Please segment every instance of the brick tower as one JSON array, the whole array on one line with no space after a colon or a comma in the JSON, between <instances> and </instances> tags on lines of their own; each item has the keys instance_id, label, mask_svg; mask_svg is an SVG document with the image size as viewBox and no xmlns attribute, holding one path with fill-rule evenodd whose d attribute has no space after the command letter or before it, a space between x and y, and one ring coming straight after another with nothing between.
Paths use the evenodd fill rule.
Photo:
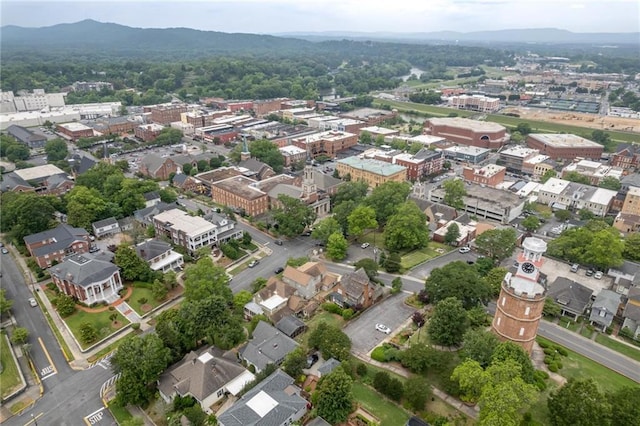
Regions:
<instances>
[{"instance_id":1,"label":"brick tower","mask_svg":"<svg viewBox=\"0 0 640 426\"><path fill-rule=\"evenodd\" d=\"M502 341L508 340L522 346L530 355L542 314L546 295L546 279L539 270L544 261L542 256L547 248L546 242L536 237L529 237L524 240L523 245L524 250L518 257L517 271L507 273L502 283L501 290L497 303L497 307L492 324L492 329Z\"/></svg>"}]
</instances>

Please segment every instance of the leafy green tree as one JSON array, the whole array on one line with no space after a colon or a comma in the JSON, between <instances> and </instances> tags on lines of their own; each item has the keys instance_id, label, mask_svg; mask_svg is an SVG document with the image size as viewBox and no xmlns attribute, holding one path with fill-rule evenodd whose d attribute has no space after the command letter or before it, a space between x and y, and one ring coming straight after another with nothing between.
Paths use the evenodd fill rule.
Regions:
<instances>
[{"instance_id":1,"label":"leafy green tree","mask_svg":"<svg viewBox=\"0 0 640 426\"><path fill-rule=\"evenodd\" d=\"M595 216L590 210L586 208L583 208L578 211L578 216L580 219L581 220L591 220L595 218Z\"/></svg>"},{"instance_id":2,"label":"leafy green tree","mask_svg":"<svg viewBox=\"0 0 640 426\"><path fill-rule=\"evenodd\" d=\"M563 210L561 209L554 212L554 215L558 220L563 221L569 220L571 217L571 213L567 210Z\"/></svg>"},{"instance_id":3,"label":"leafy green tree","mask_svg":"<svg viewBox=\"0 0 640 426\"><path fill-rule=\"evenodd\" d=\"M385 270L389 273L395 273L400 271L401 267L401 257L399 253L395 252L391 252L386 259L384 263Z\"/></svg>"},{"instance_id":4,"label":"leafy green tree","mask_svg":"<svg viewBox=\"0 0 640 426\"><path fill-rule=\"evenodd\" d=\"M437 350L431 347L421 343L414 343L407 349L402 352L400 360L403 366L411 370L412 372L420 374L428 371L428 369L436 366L439 354Z\"/></svg>"},{"instance_id":5,"label":"leafy green tree","mask_svg":"<svg viewBox=\"0 0 640 426\"><path fill-rule=\"evenodd\" d=\"M322 322L310 333L308 341L308 345L321 351L323 359L328 359L332 357L342 361L348 359L351 346L351 342L348 336L339 328L333 325Z\"/></svg>"},{"instance_id":6,"label":"leafy green tree","mask_svg":"<svg viewBox=\"0 0 640 426\"><path fill-rule=\"evenodd\" d=\"M106 162L100 162L84 173L76 178L76 186L83 186L92 189L96 189L100 194L105 194L104 187L107 182L109 177L114 176L118 182L125 178L121 169L116 166ZM119 189L119 184L115 186Z\"/></svg>"},{"instance_id":7,"label":"leafy green tree","mask_svg":"<svg viewBox=\"0 0 640 426\"><path fill-rule=\"evenodd\" d=\"M539 219L535 216L531 215L524 219L521 223L522 226L528 231L533 231L537 230L540 226L541 224Z\"/></svg>"},{"instance_id":8,"label":"leafy green tree","mask_svg":"<svg viewBox=\"0 0 640 426\"><path fill-rule=\"evenodd\" d=\"M93 342L98 338L98 333L95 327L92 323L87 322L83 322L80 326L79 330L80 334L80 339L83 343L88 344Z\"/></svg>"},{"instance_id":9,"label":"leafy green tree","mask_svg":"<svg viewBox=\"0 0 640 426\"><path fill-rule=\"evenodd\" d=\"M312 233L313 238L323 242L325 244L327 243L330 235L336 232L342 232L342 228L336 219L332 217L327 217L316 224Z\"/></svg>"},{"instance_id":10,"label":"leafy green tree","mask_svg":"<svg viewBox=\"0 0 640 426\"><path fill-rule=\"evenodd\" d=\"M142 404L148 401L153 394L156 382L171 360L169 348L164 347L162 340L155 334L147 334L141 337L135 336L124 339L111 359L112 368L116 374L122 374L116 383L116 401L122 405L133 404Z\"/></svg>"},{"instance_id":11,"label":"leafy green tree","mask_svg":"<svg viewBox=\"0 0 640 426\"><path fill-rule=\"evenodd\" d=\"M515 248L516 242L516 232L512 227L507 229L494 229L486 231L479 235L476 239L476 246L480 252L482 252L496 261L501 261L511 256Z\"/></svg>"},{"instance_id":12,"label":"leafy green tree","mask_svg":"<svg viewBox=\"0 0 640 426\"><path fill-rule=\"evenodd\" d=\"M523 135L527 135L531 133L532 131L531 127L529 123L519 123L516 127L516 131Z\"/></svg>"},{"instance_id":13,"label":"leafy green tree","mask_svg":"<svg viewBox=\"0 0 640 426\"><path fill-rule=\"evenodd\" d=\"M543 315L547 317L550 317L557 318L561 316L562 309L560 305L559 305L551 298L546 298L545 301L543 309Z\"/></svg>"},{"instance_id":14,"label":"leafy green tree","mask_svg":"<svg viewBox=\"0 0 640 426\"><path fill-rule=\"evenodd\" d=\"M0 220L0 229L8 234L17 240L21 241L25 236L44 231L51 228L53 221L53 215L55 211L54 205L52 197L38 195L32 192L26 193L5 192L0 197L0 212L2 220Z\"/></svg>"},{"instance_id":15,"label":"leafy green tree","mask_svg":"<svg viewBox=\"0 0 640 426\"><path fill-rule=\"evenodd\" d=\"M121 244L116 250L114 258L114 263L121 268L123 279L130 281L148 281L153 277L153 272L148 264L141 258L137 254L133 248L125 244Z\"/></svg>"},{"instance_id":16,"label":"leafy green tree","mask_svg":"<svg viewBox=\"0 0 640 426\"><path fill-rule=\"evenodd\" d=\"M456 261L439 268L434 269L426 281L425 288L430 297L433 302L438 302L450 297L454 297L462 302L464 308L469 309L488 299L491 293L489 286L479 275L477 270L473 266L461 261Z\"/></svg>"},{"instance_id":17,"label":"leafy green tree","mask_svg":"<svg viewBox=\"0 0 640 426\"><path fill-rule=\"evenodd\" d=\"M305 367L306 369L307 357L306 352L303 346L299 346L291 352L285 357L283 364L283 369L287 374L293 378L297 378L301 376Z\"/></svg>"},{"instance_id":18,"label":"leafy green tree","mask_svg":"<svg viewBox=\"0 0 640 426\"><path fill-rule=\"evenodd\" d=\"M480 363L472 359L467 359L457 366L454 370L451 377L452 380L459 383L460 389L462 393L461 397L463 401L472 402L477 402L480 398L482 394L482 388L486 381L485 373Z\"/></svg>"},{"instance_id":19,"label":"leafy green tree","mask_svg":"<svg viewBox=\"0 0 640 426\"><path fill-rule=\"evenodd\" d=\"M613 425L632 425L640 419L640 387L636 386L626 386L607 394L607 398L611 407L611 419Z\"/></svg>"},{"instance_id":20,"label":"leafy green tree","mask_svg":"<svg viewBox=\"0 0 640 426\"><path fill-rule=\"evenodd\" d=\"M234 306L238 312L242 312L245 305L250 302L253 298L253 294L246 290L242 290L234 295L233 300Z\"/></svg>"},{"instance_id":21,"label":"leafy green tree","mask_svg":"<svg viewBox=\"0 0 640 426\"><path fill-rule=\"evenodd\" d=\"M459 210L464 208L464 198L467 194L464 184L463 180L457 179L449 179L444 182L442 186L445 192L443 202L447 205Z\"/></svg>"},{"instance_id":22,"label":"leafy green tree","mask_svg":"<svg viewBox=\"0 0 640 426\"><path fill-rule=\"evenodd\" d=\"M22 327L17 327L15 328L14 328L11 334L11 342L15 344L22 344L27 342L29 336L29 332L26 328Z\"/></svg>"},{"instance_id":23,"label":"leafy green tree","mask_svg":"<svg viewBox=\"0 0 640 426\"><path fill-rule=\"evenodd\" d=\"M444 240L445 243L450 245L456 243L461 234L460 235L460 230L458 224L454 222L448 226L447 231L445 235Z\"/></svg>"},{"instance_id":24,"label":"leafy green tree","mask_svg":"<svg viewBox=\"0 0 640 426\"><path fill-rule=\"evenodd\" d=\"M344 236L341 232L335 232L329 236L327 245L326 249L327 256L331 259L335 261L343 260L347 255L348 243Z\"/></svg>"},{"instance_id":25,"label":"leafy green tree","mask_svg":"<svg viewBox=\"0 0 640 426\"><path fill-rule=\"evenodd\" d=\"M278 226L278 232L288 237L294 237L301 234L307 226L311 225L316 220L316 213L311 207L306 205L303 201L297 199L280 193L278 200L281 207L274 210L273 216Z\"/></svg>"},{"instance_id":26,"label":"leafy green tree","mask_svg":"<svg viewBox=\"0 0 640 426\"><path fill-rule=\"evenodd\" d=\"M373 208L376 213L376 218L379 225L386 224L387 220L396 213L398 209L405 201L411 190L410 184L406 182L395 182L391 181L374 188L370 196L365 199L365 204Z\"/></svg>"},{"instance_id":27,"label":"leafy green tree","mask_svg":"<svg viewBox=\"0 0 640 426\"><path fill-rule=\"evenodd\" d=\"M566 230L557 238L552 241L548 244L548 253L553 256L569 260L570 261L594 266L600 269L605 270L611 267L618 266L623 262L622 254L625 248L625 244L619 235L619 231L600 220L592 220L582 227L573 228Z\"/></svg>"},{"instance_id":28,"label":"leafy green tree","mask_svg":"<svg viewBox=\"0 0 640 426\"><path fill-rule=\"evenodd\" d=\"M541 183L545 183L550 179L557 176L557 172L555 170L551 169L549 169L542 175L540 179Z\"/></svg>"},{"instance_id":29,"label":"leafy green tree","mask_svg":"<svg viewBox=\"0 0 640 426\"><path fill-rule=\"evenodd\" d=\"M364 258L357 261L354 265L355 270L362 268L364 269L369 279L375 279L378 274L378 266L376 262L372 259L368 258Z\"/></svg>"},{"instance_id":30,"label":"leafy green tree","mask_svg":"<svg viewBox=\"0 0 640 426\"><path fill-rule=\"evenodd\" d=\"M608 189L616 191L619 191L621 187L621 183L619 179L615 178L616 177L607 176L601 180L598 186L602 188Z\"/></svg>"},{"instance_id":31,"label":"leafy green tree","mask_svg":"<svg viewBox=\"0 0 640 426\"><path fill-rule=\"evenodd\" d=\"M459 345L468 326L467 314L460 300L453 297L450 297L438 302L435 307L433 314L428 324L428 329L430 337L438 344L448 346Z\"/></svg>"},{"instance_id":32,"label":"leafy green tree","mask_svg":"<svg viewBox=\"0 0 640 426\"><path fill-rule=\"evenodd\" d=\"M340 185L336 193L332 196L331 203L334 208L346 201L350 201L357 205L366 197L368 189L367 183L363 181L353 181L349 182L346 182Z\"/></svg>"},{"instance_id":33,"label":"leafy green tree","mask_svg":"<svg viewBox=\"0 0 640 426\"><path fill-rule=\"evenodd\" d=\"M404 397L406 401L413 410L417 412L423 411L426 402L431 392L431 388L425 379L418 375L414 375L405 381L404 390Z\"/></svg>"},{"instance_id":34,"label":"leafy green tree","mask_svg":"<svg viewBox=\"0 0 640 426\"><path fill-rule=\"evenodd\" d=\"M65 294L61 294L56 297L55 302L56 309L62 318L67 317L71 315L75 312L76 308L75 300L71 297Z\"/></svg>"},{"instance_id":35,"label":"leafy green tree","mask_svg":"<svg viewBox=\"0 0 640 426\"><path fill-rule=\"evenodd\" d=\"M13 300L9 299L6 298L6 289L0 288L0 315L4 314L8 312L9 312L13 305Z\"/></svg>"},{"instance_id":36,"label":"leafy green tree","mask_svg":"<svg viewBox=\"0 0 640 426\"><path fill-rule=\"evenodd\" d=\"M370 133L366 131L362 131L360 134L360 143L365 144L371 144L373 138L372 137L371 133Z\"/></svg>"},{"instance_id":37,"label":"leafy green tree","mask_svg":"<svg viewBox=\"0 0 640 426\"><path fill-rule=\"evenodd\" d=\"M63 139L57 138L46 142L44 149L47 156L47 162L54 162L63 160L67 157L68 153L68 149L66 143Z\"/></svg>"},{"instance_id":38,"label":"leafy green tree","mask_svg":"<svg viewBox=\"0 0 640 426\"><path fill-rule=\"evenodd\" d=\"M18 144L11 144L6 150L6 156L8 160L15 163L21 160L23 161L29 159L30 155L30 150L26 145Z\"/></svg>"},{"instance_id":39,"label":"leafy green tree","mask_svg":"<svg viewBox=\"0 0 640 426\"><path fill-rule=\"evenodd\" d=\"M608 425L611 411L611 406L603 394L601 393L593 379L578 379L570 378L564 386L551 393L547 401L547 405L550 413L550 421L553 426L572 426L576 425L587 426Z\"/></svg>"},{"instance_id":40,"label":"leafy green tree","mask_svg":"<svg viewBox=\"0 0 640 426\"><path fill-rule=\"evenodd\" d=\"M496 297L499 295L503 280L506 275L508 271L506 268L500 267L496 267L492 269L482 278L491 290L491 296Z\"/></svg>"},{"instance_id":41,"label":"leafy green tree","mask_svg":"<svg viewBox=\"0 0 640 426\"><path fill-rule=\"evenodd\" d=\"M586 176L582 175L576 171L570 171L568 172L563 174L563 179L566 180L577 183L583 184L590 185L590 179Z\"/></svg>"},{"instance_id":42,"label":"leafy green tree","mask_svg":"<svg viewBox=\"0 0 640 426\"><path fill-rule=\"evenodd\" d=\"M395 277L392 281L392 294L395 294L400 292L401 290L402 292L403 283L401 278L399 277Z\"/></svg>"},{"instance_id":43,"label":"leafy green tree","mask_svg":"<svg viewBox=\"0 0 640 426\"><path fill-rule=\"evenodd\" d=\"M376 220L376 213L374 209L367 206L362 205L355 208L349 215L347 219L349 235L359 238L367 229L373 229L377 228L378 224Z\"/></svg>"},{"instance_id":44,"label":"leafy green tree","mask_svg":"<svg viewBox=\"0 0 640 426\"><path fill-rule=\"evenodd\" d=\"M107 212L107 204L102 198L99 192L95 189L91 189L81 186L76 185L66 196L67 204L67 219L69 224L76 227L80 227L88 230L91 229L91 224L95 221L104 218L104 213Z\"/></svg>"},{"instance_id":45,"label":"leafy green tree","mask_svg":"<svg viewBox=\"0 0 640 426\"><path fill-rule=\"evenodd\" d=\"M413 201L407 201L399 206L396 213L390 217L385 228L385 244L388 249L392 251L409 250L426 247L428 243L428 233L427 220L426 216Z\"/></svg>"},{"instance_id":46,"label":"leafy green tree","mask_svg":"<svg viewBox=\"0 0 640 426\"><path fill-rule=\"evenodd\" d=\"M463 336L463 346L462 353L464 357L469 358L479 363L484 368L490 364L493 353L500 342L495 334L481 329L470 329L465 332Z\"/></svg>"},{"instance_id":47,"label":"leafy green tree","mask_svg":"<svg viewBox=\"0 0 640 426\"><path fill-rule=\"evenodd\" d=\"M318 415L331 424L337 424L346 421L349 415L353 410L353 398L352 385L353 381L349 375L340 366L330 373L319 380L316 390L312 397L312 401L316 408Z\"/></svg>"},{"instance_id":48,"label":"leafy green tree","mask_svg":"<svg viewBox=\"0 0 640 426\"><path fill-rule=\"evenodd\" d=\"M153 280L152 290L152 294L155 300L161 301L162 300L167 296L169 290L165 283L158 279Z\"/></svg>"},{"instance_id":49,"label":"leafy green tree","mask_svg":"<svg viewBox=\"0 0 640 426\"><path fill-rule=\"evenodd\" d=\"M628 234L624 240L624 244L623 257L630 260L635 261L640 261L640 233L636 232L634 233Z\"/></svg>"},{"instance_id":50,"label":"leafy green tree","mask_svg":"<svg viewBox=\"0 0 640 426\"><path fill-rule=\"evenodd\" d=\"M504 362L508 360L512 360L520 366L520 374L523 380L527 383L534 384L534 368L530 358L521 346L511 342L507 341L498 344L495 349L492 356L491 361L492 364L497 363Z\"/></svg>"},{"instance_id":51,"label":"leafy green tree","mask_svg":"<svg viewBox=\"0 0 640 426\"><path fill-rule=\"evenodd\" d=\"M278 148L278 146L269 140L264 139L262 140L257 140L250 143L249 149L251 156L269 165L277 173L281 173L284 165L284 158Z\"/></svg>"},{"instance_id":52,"label":"leafy green tree","mask_svg":"<svg viewBox=\"0 0 640 426\"><path fill-rule=\"evenodd\" d=\"M184 296L186 301L194 301L204 299L212 295L219 295L229 302L232 302L233 298L232 292L228 285L228 277L223 267L215 265L210 257L200 258L195 265L190 265L185 269L184 278Z\"/></svg>"}]
</instances>

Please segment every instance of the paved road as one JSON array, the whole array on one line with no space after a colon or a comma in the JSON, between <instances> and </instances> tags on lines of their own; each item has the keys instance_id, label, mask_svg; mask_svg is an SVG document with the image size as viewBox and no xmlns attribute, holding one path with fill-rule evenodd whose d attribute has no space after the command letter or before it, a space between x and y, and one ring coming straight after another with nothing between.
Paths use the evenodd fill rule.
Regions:
<instances>
[{"instance_id":1,"label":"paved road","mask_svg":"<svg viewBox=\"0 0 640 426\"><path fill-rule=\"evenodd\" d=\"M388 298L370 308L348 324L343 330L350 338L352 342L352 350L363 354L367 353L382 342L387 335L375 329L375 323L383 323L393 331L404 323L416 310L403 302L409 295L405 293L399 293Z\"/></svg>"},{"instance_id":2,"label":"paved road","mask_svg":"<svg viewBox=\"0 0 640 426\"><path fill-rule=\"evenodd\" d=\"M428 277L433 269L442 267L454 261L465 261L474 262L477 260L478 254L473 251L463 254L456 250L450 252L436 258L423 263L417 266L410 271L408 275L418 279L422 279L423 280Z\"/></svg>"}]
</instances>

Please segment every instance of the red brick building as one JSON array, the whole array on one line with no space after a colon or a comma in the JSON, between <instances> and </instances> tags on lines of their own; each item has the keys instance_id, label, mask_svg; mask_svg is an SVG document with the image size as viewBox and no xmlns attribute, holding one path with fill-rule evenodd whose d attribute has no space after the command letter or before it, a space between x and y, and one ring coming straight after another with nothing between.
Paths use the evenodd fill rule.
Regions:
<instances>
[{"instance_id":1,"label":"red brick building","mask_svg":"<svg viewBox=\"0 0 640 426\"><path fill-rule=\"evenodd\" d=\"M578 157L588 159L597 160L599 161L604 150L603 146L597 143L576 135L568 134L529 134L526 140L527 147L540 150L540 154L548 155L553 160L563 159L571 161Z\"/></svg>"},{"instance_id":2,"label":"red brick building","mask_svg":"<svg viewBox=\"0 0 640 426\"><path fill-rule=\"evenodd\" d=\"M251 216L256 216L264 213L269 210L269 199L268 194L254 187L256 181L242 176L234 176L211 184L211 194L213 202L229 207L244 210L245 213Z\"/></svg>"},{"instance_id":3,"label":"red brick building","mask_svg":"<svg viewBox=\"0 0 640 426\"><path fill-rule=\"evenodd\" d=\"M313 158L323 155L333 158L336 154L357 144L358 140L358 135L346 132L336 131L326 131L328 132L317 133L298 138L292 139L291 144L305 150Z\"/></svg>"},{"instance_id":4,"label":"red brick building","mask_svg":"<svg viewBox=\"0 0 640 426\"><path fill-rule=\"evenodd\" d=\"M71 122L73 123L68 123L58 124L56 127L57 132L61 133L65 135L74 142L83 137L93 137L94 133L93 129L81 123Z\"/></svg>"},{"instance_id":5,"label":"red brick building","mask_svg":"<svg viewBox=\"0 0 640 426\"><path fill-rule=\"evenodd\" d=\"M430 135L442 137L456 143L468 146L490 149L499 149L510 140L506 132L506 128L496 123L485 122L456 117L452 118L432 118L425 121L425 133Z\"/></svg>"},{"instance_id":6,"label":"red brick building","mask_svg":"<svg viewBox=\"0 0 640 426\"><path fill-rule=\"evenodd\" d=\"M381 123L386 120L394 118L398 112L385 110L370 108L361 108L340 114L341 117L364 121L366 123L365 126L375 126Z\"/></svg>"},{"instance_id":7,"label":"red brick building","mask_svg":"<svg viewBox=\"0 0 640 426\"><path fill-rule=\"evenodd\" d=\"M39 267L44 268L50 267L54 262L58 263L63 261L68 255L87 253L91 245L89 234L84 228L75 228L66 224L60 224L56 228L34 234L24 237L24 241L27 249L31 255L36 261Z\"/></svg>"},{"instance_id":8,"label":"red brick building","mask_svg":"<svg viewBox=\"0 0 640 426\"><path fill-rule=\"evenodd\" d=\"M160 134L164 128L163 126L158 124L153 123L139 126L135 128L134 132L135 136L145 142L151 142L155 140Z\"/></svg>"},{"instance_id":9,"label":"red brick building","mask_svg":"<svg viewBox=\"0 0 640 426\"><path fill-rule=\"evenodd\" d=\"M178 166L175 161L168 157L161 157L155 154L149 154L141 160L139 168L140 173L153 179L168 180L170 175L178 172Z\"/></svg>"},{"instance_id":10,"label":"red brick building","mask_svg":"<svg viewBox=\"0 0 640 426\"><path fill-rule=\"evenodd\" d=\"M256 117L262 117L270 114L277 111L282 110L282 103L290 100L287 98L276 98L278 99L261 100L257 100L253 102L253 109Z\"/></svg>"},{"instance_id":11,"label":"red brick building","mask_svg":"<svg viewBox=\"0 0 640 426\"><path fill-rule=\"evenodd\" d=\"M485 185L491 187L495 187L504 182L506 167L490 164L481 168L463 167L463 176L465 181L481 185Z\"/></svg>"},{"instance_id":12,"label":"red brick building","mask_svg":"<svg viewBox=\"0 0 640 426\"><path fill-rule=\"evenodd\" d=\"M625 170L631 170L640 168L640 146L633 144L619 144L616 153L611 155L611 165L615 167L619 167Z\"/></svg>"},{"instance_id":13,"label":"red brick building","mask_svg":"<svg viewBox=\"0 0 640 426\"><path fill-rule=\"evenodd\" d=\"M150 108L151 116L151 120L155 123L166 125L172 122L181 121L181 114L187 111L187 106L183 104L179 104L177 105L161 105Z\"/></svg>"}]
</instances>

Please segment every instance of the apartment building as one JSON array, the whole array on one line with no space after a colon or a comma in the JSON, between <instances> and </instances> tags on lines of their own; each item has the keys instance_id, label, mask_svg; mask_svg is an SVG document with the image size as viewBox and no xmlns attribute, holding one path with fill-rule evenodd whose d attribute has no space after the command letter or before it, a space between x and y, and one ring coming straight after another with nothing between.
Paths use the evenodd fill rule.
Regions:
<instances>
[{"instance_id":1,"label":"apartment building","mask_svg":"<svg viewBox=\"0 0 640 426\"><path fill-rule=\"evenodd\" d=\"M454 117L448 117L444 118L431 118L425 121L424 128L426 134L442 137L453 142L464 145L488 149L498 149L508 142L510 138L506 132L506 128L496 123L478 121L464 118Z\"/></svg>"},{"instance_id":2,"label":"apartment building","mask_svg":"<svg viewBox=\"0 0 640 426\"><path fill-rule=\"evenodd\" d=\"M626 194L622 208L614 222L614 227L615 227L622 232L626 233L633 232L640 232L640 188L631 186L628 190Z\"/></svg>"},{"instance_id":3,"label":"apartment building","mask_svg":"<svg viewBox=\"0 0 640 426\"><path fill-rule=\"evenodd\" d=\"M407 174L407 168L399 165L377 160L355 157L356 156L338 160L336 168L341 178L349 174L352 181L364 180L370 187L374 188L390 181L401 182L405 181Z\"/></svg>"},{"instance_id":4,"label":"apartment building","mask_svg":"<svg viewBox=\"0 0 640 426\"><path fill-rule=\"evenodd\" d=\"M135 136L145 142L151 142L155 140L161 133L164 128L164 126L154 123L149 124L141 125L134 129Z\"/></svg>"},{"instance_id":5,"label":"apartment building","mask_svg":"<svg viewBox=\"0 0 640 426\"><path fill-rule=\"evenodd\" d=\"M242 237L242 231L235 229L235 223L223 217L215 215L208 220L198 216L191 216L185 211L178 209L172 209L158 214L153 217L153 223L157 236L162 235L166 236L176 245L182 246L192 254L199 248L213 246L231 239L238 239Z\"/></svg>"},{"instance_id":6,"label":"apartment building","mask_svg":"<svg viewBox=\"0 0 640 426\"><path fill-rule=\"evenodd\" d=\"M539 150L530 148L523 146L513 146L500 151L499 158L500 163L505 166L508 171L512 172L521 173L525 168L524 164L539 154Z\"/></svg>"},{"instance_id":7,"label":"apartment building","mask_svg":"<svg viewBox=\"0 0 640 426\"><path fill-rule=\"evenodd\" d=\"M261 215L269 210L269 196L255 187L256 181L243 176L234 176L211 184L211 192L212 200L217 203L225 206L244 211L246 215L255 216Z\"/></svg>"},{"instance_id":8,"label":"apartment building","mask_svg":"<svg viewBox=\"0 0 640 426\"><path fill-rule=\"evenodd\" d=\"M467 162L472 164L476 164L485 160L489 155L491 151L488 149L469 146L452 146L442 150L444 154L445 158L453 159L454 160L463 162Z\"/></svg>"},{"instance_id":9,"label":"apartment building","mask_svg":"<svg viewBox=\"0 0 640 426\"><path fill-rule=\"evenodd\" d=\"M610 162L612 166L620 168L624 170L637 170L640 166L640 146L633 144L619 144L617 147L616 153L612 154Z\"/></svg>"},{"instance_id":10,"label":"apartment building","mask_svg":"<svg viewBox=\"0 0 640 426\"><path fill-rule=\"evenodd\" d=\"M587 209L596 216L603 217L608 213L610 209L617 192L610 190L576 183L556 178L551 178L539 189L537 202L548 205L554 209L572 209L576 210Z\"/></svg>"},{"instance_id":11,"label":"apartment building","mask_svg":"<svg viewBox=\"0 0 640 426\"><path fill-rule=\"evenodd\" d=\"M293 164L297 163L301 161L305 161L307 157L307 151L301 148L294 145L287 145L287 146L279 148L279 150L284 158L284 165L289 168Z\"/></svg>"},{"instance_id":12,"label":"apartment building","mask_svg":"<svg viewBox=\"0 0 640 426\"><path fill-rule=\"evenodd\" d=\"M568 174L574 172L589 179L591 185L598 186L604 178L613 178L618 180L622 179L623 169L616 167L603 164L599 162L587 160L580 160L570 164L563 169L561 175L564 178Z\"/></svg>"},{"instance_id":13,"label":"apartment building","mask_svg":"<svg viewBox=\"0 0 640 426\"><path fill-rule=\"evenodd\" d=\"M311 158L315 158L322 155L334 158L336 154L349 148L356 145L358 141L357 134L339 131L327 131L325 132L317 133L292 139L291 144L305 150Z\"/></svg>"},{"instance_id":14,"label":"apartment building","mask_svg":"<svg viewBox=\"0 0 640 426\"><path fill-rule=\"evenodd\" d=\"M559 159L572 161L577 158L582 158L596 160L600 160L604 147L597 143L576 135L568 134L529 134L526 140L526 145L531 148L536 149L542 154L547 155L552 159L557 160Z\"/></svg>"}]
</instances>

